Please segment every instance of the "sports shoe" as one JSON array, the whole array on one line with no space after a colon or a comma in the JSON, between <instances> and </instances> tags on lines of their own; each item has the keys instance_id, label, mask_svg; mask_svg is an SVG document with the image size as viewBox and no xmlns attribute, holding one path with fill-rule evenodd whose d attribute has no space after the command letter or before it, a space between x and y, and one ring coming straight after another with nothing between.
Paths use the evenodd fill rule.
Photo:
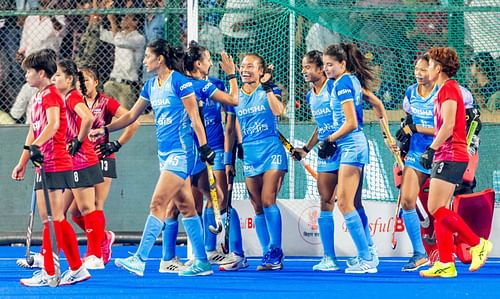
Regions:
<instances>
[{"instance_id":1,"label":"sports shoe","mask_svg":"<svg viewBox=\"0 0 500 299\"><path fill-rule=\"evenodd\" d=\"M283 263L282 263L284 256L283 252L281 248L273 248L263 257L261 265L257 266L257 271L274 270L279 270L283 269Z\"/></svg>"},{"instance_id":2,"label":"sports shoe","mask_svg":"<svg viewBox=\"0 0 500 299\"><path fill-rule=\"evenodd\" d=\"M413 254L413 255L406 264L402 267L402 271L405 272L409 272L417 270L421 267L424 266L429 265L429 260L426 254L416 253Z\"/></svg>"},{"instance_id":3,"label":"sports shoe","mask_svg":"<svg viewBox=\"0 0 500 299\"><path fill-rule=\"evenodd\" d=\"M196 259L195 260L191 266L184 270L178 272L179 277L180 276L203 276L212 275L213 273L211 266L211 263L208 261L203 261Z\"/></svg>"},{"instance_id":4,"label":"sports shoe","mask_svg":"<svg viewBox=\"0 0 500 299\"><path fill-rule=\"evenodd\" d=\"M371 245L373 246L369 246L368 249L372 257L372 262L375 266L376 268L379 264L379 260L377 252L377 249L375 245ZM346 262L347 267L351 267L354 266L359 263L360 258L357 255L356 257L352 257L347 259Z\"/></svg>"},{"instance_id":5,"label":"sports shoe","mask_svg":"<svg viewBox=\"0 0 500 299\"><path fill-rule=\"evenodd\" d=\"M181 262L178 257L171 258L173 259L167 261L161 260L160 265L159 272L162 273L177 273L181 271L186 270L188 267Z\"/></svg>"},{"instance_id":6,"label":"sports shoe","mask_svg":"<svg viewBox=\"0 0 500 299\"><path fill-rule=\"evenodd\" d=\"M337 263L336 259L333 258L329 256L324 256L320 262L312 267L313 271L336 271L340 270L340 268Z\"/></svg>"},{"instance_id":7,"label":"sports shoe","mask_svg":"<svg viewBox=\"0 0 500 299\"><path fill-rule=\"evenodd\" d=\"M129 257L124 259L120 258L115 259L115 265L120 268L127 270L132 273L139 276L144 276L145 264L145 262L141 261L139 257L135 255Z\"/></svg>"},{"instance_id":8,"label":"sports shoe","mask_svg":"<svg viewBox=\"0 0 500 299\"><path fill-rule=\"evenodd\" d=\"M477 245L470 248L470 251L472 258L471 264L468 270L472 272L476 271L482 267L486 261L491 251L492 251L493 245L490 241L486 240L487 239L480 238L480 243Z\"/></svg>"},{"instance_id":9,"label":"sports shoe","mask_svg":"<svg viewBox=\"0 0 500 299\"><path fill-rule=\"evenodd\" d=\"M83 259L83 263L86 269L95 270L99 269L103 269L105 268L104 263L102 258L99 258L94 255L89 255L91 256L88 256Z\"/></svg>"},{"instance_id":10,"label":"sports shoe","mask_svg":"<svg viewBox=\"0 0 500 299\"><path fill-rule=\"evenodd\" d=\"M103 241L101 243L101 247L102 257L104 265L108 264L111 258L112 254L112 246L115 240L115 236L114 232L110 231L105 231L105 237Z\"/></svg>"},{"instance_id":11,"label":"sports shoe","mask_svg":"<svg viewBox=\"0 0 500 299\"><path fill-rule=\"evenodd\" d=\"M20 283L25 286L36 287L45 286L49 286L49 281L50 279L54 279L54 276L50 276L42 269L43 270L38 270L33 273L33 277L20 279Z\"/></svg>"},{"instance_id":12,"label":"sports shoe","mask_svg":"<svg viewBox=\"0 0 500 299\"><path fill-rule=\"evenodd\" d=\"M345 269L345 273L348 274L357 274L372 273L376 273L378 272L376 263L378 262L373 259L370 261L362 259L363 258L359 258L357 259L358 263L349 267Z\"/></svg>"},{"instance_id":13,"label":"sports shoe","mask_svg":"<svg viewBox=\"0 0 500 299\"><path fill-rule=\"evenodd\" d=\"M436 261L432 267L426 270L422 270L418 273L421 277L430 278L440 277L441 278L453 278L457 276L457 273L454 262L442 263L440 261Z\"/></svg>"},{"instance_id":14,"label":"sports shoe","mask_svg":"<svg viewBox=\"0 0 500 299\"><path fill-rule=\"evenodd\" d=\"M213 265L214 264L219 265L223 265L231 263L231 261L228 256L224 254L217 251L208 251L207 254L208 261Z\"/></svg>"},{"instance_id":15,"label":"sports shoe","mask_svg":"<svg viewBox=\"0 0 500 299\"><path fill-rule=\"evenodd\" d=\"M228 258L231 262L227 264L223 265L222 264L219 268L220 271L234 271L245 268L249 267L248 261L247 261L246 257L239 256L238 254L234 253L230 253Z\"/></svg>"},{"instance_id":16,"label":"sports shoe","mask_svg":"<svg viewBox=\"0 0 500 299\"><path fill-rule=\"evenodd\" d=\"M60 283L59 284L60 286L76 284L76 283L81 282L87 280L91 278L90 274L84 265L82 263L82 266L78 269L74 271L70 269L67 270L62 274Z\"/></svg>"},{"instance_id":17,"label":"sports shoe","mask_svg":"<svg viewBox=\"0 0 500 299\"><path fill-rule=\"evenodd\" d=\"M43 256L41 253L36 253L30 256L34 259L33 265L30 266L27 262L25 258L21 258L16 260L16 264L21 267L26 268L42 268L44 267L44 263Z\"/></svg>"}]
</instances>

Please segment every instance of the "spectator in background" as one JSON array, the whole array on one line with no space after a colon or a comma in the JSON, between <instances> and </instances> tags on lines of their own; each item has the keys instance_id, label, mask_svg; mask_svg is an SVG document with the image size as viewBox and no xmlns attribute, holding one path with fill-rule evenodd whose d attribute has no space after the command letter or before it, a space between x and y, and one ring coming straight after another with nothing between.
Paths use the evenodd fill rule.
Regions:
<instances>
[{"instance_id":1,"label":"spectator in background","mask_svg":"<svg viewBox=\"0 0 500 299\"><path fill-rule=\"evenodd\" d=\"M473 56L471 68L472 81L470 87L474 95L474 97L479 108L484 108L491 110L500 109L500 81L498 81L498 73L495 60L489 52L479 52Z\"/></svg>"},{"instance_id":2,"label":"spectator in background","mask_svg":"<svg viewBox=\"0 0 500 299\"><path fill-rule=\"evenodd\" d=\"M24 23L19 50L17 53L17 59L21 61L30 54L43 49L52 49L58 54L65 31L65 16L38 16L32 15L27 17ZM44 0L40 0L40 6L42 10L50 10L56 1Z\"/></svg>"},{"instance_id":3,"label":"spectator in background","mask_svg":"<svg viewBox=\"0 0 500 299\"><path fill-rule=\"evenodd\" d=\"M389 78L387 78L387 75L384 70L379 54L372 52L366 52L365 57L371 64L373 72L373 78L369 85L369 89L383 102L385 109L390 110L394 110L401 109L401 99L404 95L395 82ZM370 106L365 100L363 103L364 109L371 109L371 104Z\"/></svg>"},{"instance_id":4,"label":"spectator in background","mask_svg":"<svg viewBox=\"0 0 500 299\"><path fill-rule=\"evenodd\" d=\"M115 46L115 59L113 68L109 80L104 85L104 90L106 94L119 100L121 105L129 109L132 107L137 97L139 85L139 70L144 52L145 46L145 38L137 30L137 21L134 15L127 15L123 16L120 25L120 31L118 31L118 26L114 15L108 15L108 19L111 25L111 31L101 28L100 33L100 39L106 42L111 43Z\"/></svg>"},{"instance_id":5,"label":"spectator in background","mask_svg":"<svg viewBox=\"0 0 500 299\"><path fill-rule=\"evenodd\" d=\"M161 13L150 13L145 15L144 25L143 29L146 45L155 40L159 38L165 38L165 16ZM144 0L144 4L146 8L153 8L160 7L160 1L156 0ZM142 81L145 82L153 76L153 73L147 72L145 66L143 66L142 71Z\"/></svg>"},{"instance_id":6,"label":"spectator in background","mask_svg":"<svg viewBox=\"0 0 500 299\"><path fill-rule=\"evenodd\" d=\"M113 66L114 56L114 46L111 44L100 40L100 28L102 19L101 15L93 14L86 17L87 25L85 31L80 38L78 50L76 53L75 61L78 67L87 66L96 66L100 75L102 82L108 81ZM100 8L109 8L113 7L113 0L108 0L98 4L96 0L87 0L80 3L81 9Z\"/></svg>"},{"instance_id":7,"label":"spectator in background","mask_svg":"<svg viewBox=\"0 0 500 299\"><path fill-rule=\"evenodd\" d=\"M26 10L26 11L39 9L38 8L39 6L39 1L37 0L16 0L16 9L19 11Z\"/></svg>"}]
</instances>

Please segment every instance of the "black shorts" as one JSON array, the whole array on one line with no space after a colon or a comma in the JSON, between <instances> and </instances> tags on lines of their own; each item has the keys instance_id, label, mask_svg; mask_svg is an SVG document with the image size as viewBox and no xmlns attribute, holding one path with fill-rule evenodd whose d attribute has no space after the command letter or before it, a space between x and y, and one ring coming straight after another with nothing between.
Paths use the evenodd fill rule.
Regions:
<instances>
[{"instance_id":1,"label":"black shorts","mask_svg":"<svg viewBox=\"0 0 500 299\"><path fill-rule=\"evenodd\" d=\"M101 183L104 181L101 169L99 163L94 165L80 170L74 170L73 172L74 188L81 188L92 187L97 184Z\"/></svg>"},{"instance_id":2,"label":"black shorts","mask_svg":"<svg viewBox=\"0 0 500 299\"><path fill-rule=\"evenodd\" d=\"M63 190L67 188L74 188L73 171L69 171L55 172L46 172L46 182L48 190L59 190L59 189ZM38 172L36 174L35 190L42 190L42 185L41 176Z\"/></svg>"},{"instance_id":3,"label":"black shorts","mask_svg":"<svg viewBox=\"0 0 500 299\"><path fill-rule=\"evenodd\" d=\"M112 179L117 178L116 165L116 160L113 158L104 158L100 159L100 166L102 173L103 177L114 178Z\"/></svg>"},{"instance_id":4,"label":"black shorts","mask_svg":"<svg viewBox=\"0 0 500 299\"><path fill-rule=\"evenodd\" d=\"M435 178L440 179L453 184L460 184L463 180L463 176L468 165L468 162L440 161L432 163L431 178Z\"/></svg>"}]
</instances>

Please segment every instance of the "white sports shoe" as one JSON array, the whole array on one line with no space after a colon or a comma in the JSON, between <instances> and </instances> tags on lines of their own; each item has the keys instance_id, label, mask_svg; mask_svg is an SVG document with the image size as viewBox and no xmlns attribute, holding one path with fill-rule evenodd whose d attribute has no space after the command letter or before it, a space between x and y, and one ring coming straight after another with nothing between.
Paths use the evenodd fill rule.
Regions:
<instances>
[{"instance_id":1,"label":"white sports shoe","mask_svg":"<svg viewBox=\"0 0 500 299\"><path fill-rule=\"evenodd\" d=\"M372 261L376 268L379 264L379 259L376 246L374 245L370 246L367 248L372 256ZM357 255L356 257L348 258L346 262L347 267L351 267L359 263L360 258Z\"/></svg>"},{"instance_id":2,"label":"white sports shoe","mask_svg":"<svg viewBox=\"0 0 500 299\"><path fill-rule=\"evenodd\" d=\"M54 276L50 276L42 269L43 270L38 270L33 273L33 277L20 279L20 283L25 286L35 287L48 286L49 286L49 281L50 279L54 279Z\"/></svg>"},{"instance_id":3,"label":"white sports shoe","mask_svg":"<svg viewBox=\"0 0 500 299\"><path fill-rule=\"evenodd\" d=\"M329 256L324 256L320 262L312 267L313 271L336 271L340 270L340 268L337 262L337 260Z\"/></svg>"},{"instance_id":4,"label":"white sports shoe","mask_svg":"<svg viewBox=\"0 0 500 299\"><path fill-rule=\"evenodd\" d=\"M94 255L91 255L84 258L83 263L86 269L96 270L97 269L104 269L105 267L104 263L102 258L99 258Z\"/></svg>"},{"instance_id":5,"label":"white sports shoe","mask_svg":"<svg viewBox=\"0 0 500 299\"><path fill-rule=\"evenodd\" d=\"M222 271L235 271L241 269L247 268L249 265L247 260L246 257L244 257L240 256L235 253L231 253L227 256L227 260L230 262L228 264L220 265L219 270Z\"/></svg>"},{"instance_id":6,"label":"white sports shoe","mask_svg":"<svg viewBox=\"0 0 500 299\"><path fill-rule=\"evenodd\" d=\"M16 264L21 267L26 268L43 268L44 266L44 262L43 255L40 253L36 253L30 256L33 257L34 260L33 265L30 266L27 262L25 258L20 258L16 260Z\"/></svg>"},{"instance_id":7,"label":"white sports shoe","mask_svg":"<svg viewBox=\"0 0 500 299\"><path fill-rule=\"evenodd\" d=\"M62 275L59 285L63 286L66 285L70 285L87 280L91 278L90 274L84 265L82 263L82 266L78 269L74 271L70 269L66 270Z\"/></svg>"},{"instance_id":8,"label":"white sports shoe","mask_svg":"<svg viewBox=\"0 0 500 299\"><path fill-rule=\"evenodd\" d=\"M368 261L360 258L359 260L358 258L358 263L349 267L345 269L345 273L350 274L357 274L372 273L376 273L378 272L377 267L374 260Z\"/></svg>"},{"instance_id":9,"label":"white sports shoe","mask_svg":"<svg viewBox=\"0 0 500 299\"><path fill-rule=\"evenodd\" d=\"M159 272L162 273L178 273L178 272L186 270L188 267L181 262L178 257L174 257L173 259L167 261L161 260L160 265Z\"/></svg>"},{"instance_id":10,"label":"white sports shoe","mask_svg":"<svg viewBox=\"0 0 500 299\"><path fill-rule=\"evenodd\" d=\"M209 262L213 265L213 264L222 265L228 264L232 262L229 257L229 256L224 254L217 251L209 251L211 252L207 252L207 257Z\"/></svg>"}]
</instances>

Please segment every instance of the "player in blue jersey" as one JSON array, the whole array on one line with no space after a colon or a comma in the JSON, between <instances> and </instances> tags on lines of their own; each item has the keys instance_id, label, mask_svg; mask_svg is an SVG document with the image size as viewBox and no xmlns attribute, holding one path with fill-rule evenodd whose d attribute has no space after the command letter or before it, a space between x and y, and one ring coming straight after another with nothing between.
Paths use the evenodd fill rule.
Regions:
<instances>
[{"instance_id":1,"label":"player in blue jersey","mask_svg":"<svg viewBox=\"0 0 500 299\"><path fill-rule=\"evenodd\" d=\"M307 53L302 60L302 71L305 81L312 83L313 88L306 96L306 100L310 107L317 126L314 132L307 143L303 148L294 148L293 153L298 152L303 159L317 143L333 133L333 124L332 111L330 107L330 93L333 88L334 82L327 78L323 69L322 52L315 50ZM323 244L324 252L324 256L320 263L313 266L313 270L318 271L337 271L339 267L335 257L334 242L334 224L332 211L333 211L335 199L335 190L338 181L339 155L337 154L326 160L318 157L318 178L317 183L321 201L321 211L318 220L320 235ZM355 198L354 204L362 221L365 232L372 254L376 257L376 249L372 240L368 223L368 219L364 210L361 199L363 172L362 172ZM367 90L363 90L364 97L374 108L375 112L379 118L387 119L386 112L382 102L371 92Z\"/></svg>"},{"instance_id":2,"label":"player in blue jersey","mask_svg":"<svg viewBox=\"0 0 500 299\"><path fill-rule=\"evenodd\" d=\"M246 186L256 214L255 221L257 235L263 250L262 262L256 270L274 270L283 268L282 233L282 224L280 211L276 203L276 199L282 184L283 178L288 169L286 153L279 139L277 124L278 116L282 114L284 106L281 100L281 91L272 83L271 68L267 68L264 60L259 54L248 54L242 59L239 71L243 84L239 93L240 104L234 108L237 119L236 126L240 130L242 139L244 172Z\"/></svg>"},{"instance_id":3,"label":"player in blue jersey","mask_svg":"<svg viewBox=\"0 0 500 299\"><path fill-rule=\"evenodd\" d=\"M346 225L358 252L356 262L348 263L345 273L376 273L378 261L370 251L368 242L361 218L354 205L354 200L361 176L363 166L368 163L369 157L368 143L362 129L363 113L362 109L363 87L367 86L372 77L369 67L364 57L359 51L354 44L341 44L328 46L323 56L324 69L328 78L335 80L330 96L330 101L333 117L332 133L318 143L318 156L322 158L329 158L337 154L339 157L340 165L338 173L338 181L336 193L338 202L338 206L345 219Z\"/></svg>"},{"instance_id":4,"label":"player in blue jersey","mask_svg":"<svg viewBox=\"0 0 500 299\"><path fill-rule=\"evenodd\" d=\"M403 108L407 115L396 134L396 138L400 143L403 150L406 154L404 160L405 167L403 171L400 194L401 198L401 203L403 211L402 215L407 233L412 244L413 250L413 254L407 263L403 266L402 271L414 271L423 266L428 264L429 260L425 250L421 235L420 222L416 209L416 205L417 197L422 186L430 176L430 169L425 169L419 162L420 157L425 151L428 146L432 143L434 131L434 101L439 87L429 79L428 69L429 65L429 56L425 54L417 59L414 72L417 83L414 84L407 88L403 102Z\"/></svg>"},{"instance_id":5,"label":"player in blue jersey","mask_svg":"<svg viewBox=\"0 0 500 299\"><path fill-rule=\"evenodd\" d=\"M147 257L163 227L168 204L171 200L175 200L176 205L184 216L183 223L188 236L192 243L195 259L192 265L178 274L182 276L209 275L213 273L204 248L201 220L196 211L191 188L190 177L198 151L202 160L212 164L216 155L208 145L202 122L198 113L198 107L192 83L177 70L181 69L183 54L171 48L165 40L159 39L149 44L145 53L144 64L148 72L154 71L157 75L146 82L137 101L129 112L105 127L94 131L91 135L98 136L123 128L134 122L150 104L154 112L158 144L158 155L161 172L150 205L150 214L147 219L139 247L134 255L127 258L115 260L115 265L143 277ZM197 150L194 140L195 134L201 146Z\"/></svg>"}]
</instances>

